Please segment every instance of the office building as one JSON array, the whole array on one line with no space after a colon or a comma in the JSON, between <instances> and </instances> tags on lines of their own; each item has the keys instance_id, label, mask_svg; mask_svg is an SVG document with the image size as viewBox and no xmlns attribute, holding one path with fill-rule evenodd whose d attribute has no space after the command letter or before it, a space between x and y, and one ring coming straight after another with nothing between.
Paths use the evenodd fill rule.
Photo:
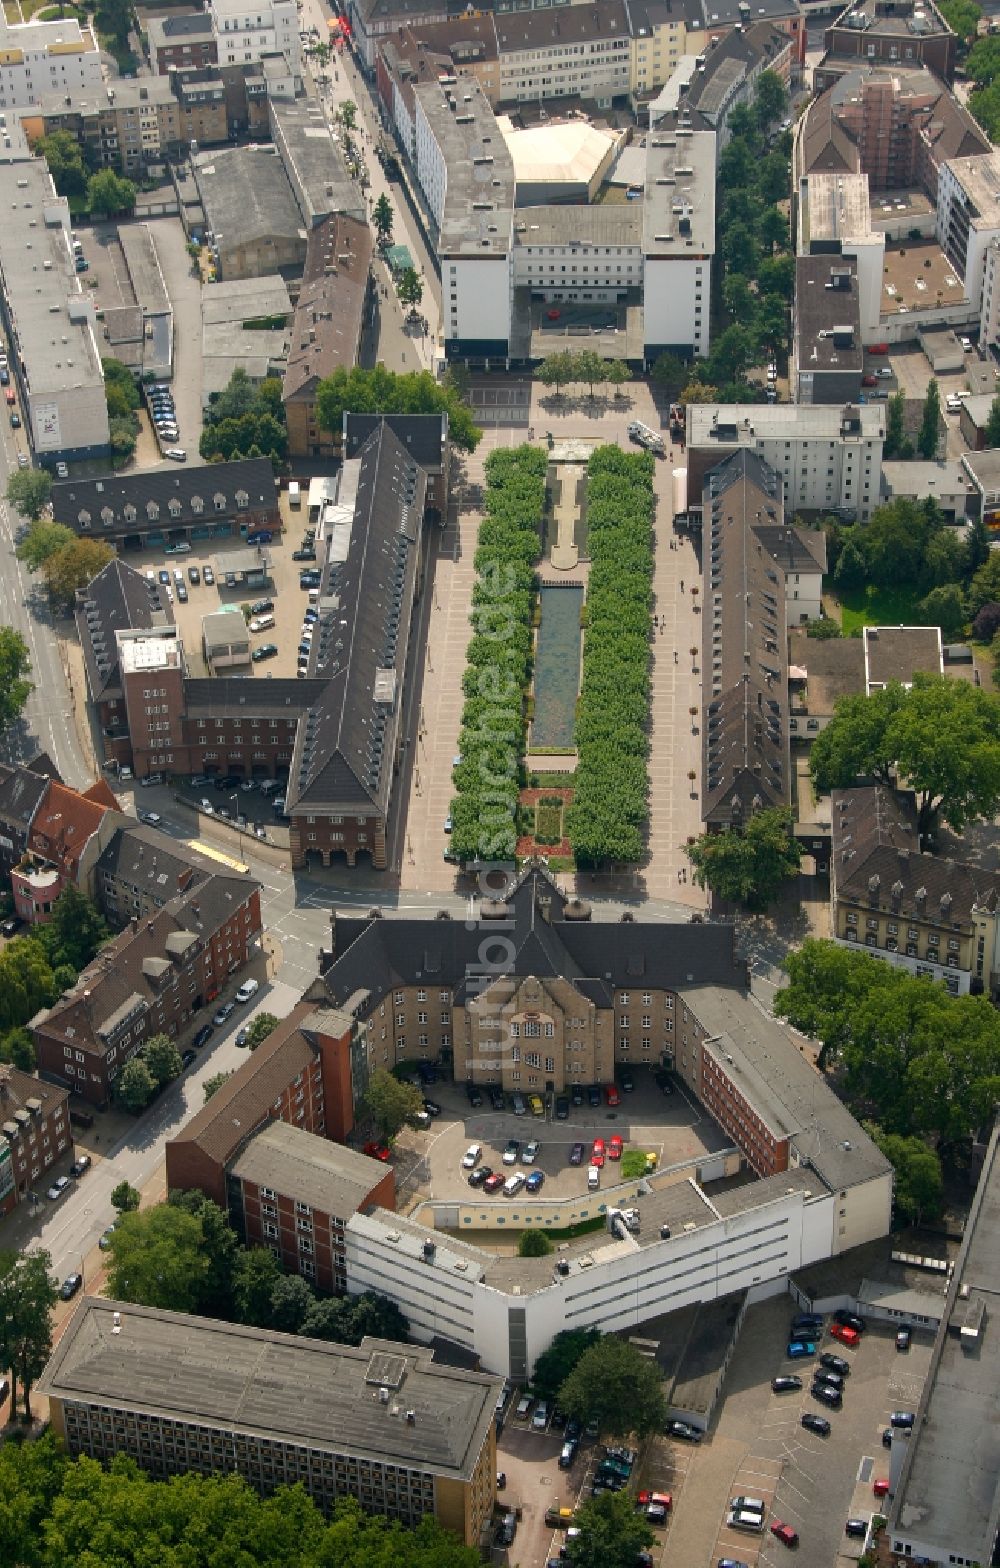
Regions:
<instances>
[{"instance_id":1,"label":"office building","mask_svg":"<svg viewBox=\"0 0 1000 1568\"><path fill-rule=\"evenodd\" d=\"M689 129L682 110L675 132L655 131L648 136L643 221L644 283L644 356L649 363L663 352L673 352L687 359L708 354L710 343L711 268L715 249L715 132Z\"/></svg>"},{"instance_id":2,"label":"office building","mask_svg":"<svg viewBox=\"0 0 1000 1568\"><path fill-rule=\"evenodd\" d=\"M356 1348L87 1296L73 1315L37 1389L48 1397L52 1427L72 1458L84 1454L105 1463L124 1453L156 1479L192 1472L208 1475L235 1472L265 1496L283 1484L299 1484L325 1512L341 1497L356 1497L365 1509L412 1528L430 1514L468 1545L479 1545L493 1511L496 1463L494 1410L501 1386L496 1378L436 1364L429 1350L369 1339Z\"/></svg>"},{"instance_id":3,"label":"office building","mask_svg":"<svg viewBox=\"0 0 1000 1568\"><path fill-rule=\"evenodd\" d=\"M906 70L916 65L926 65L940 79L950 85L954 77L956 37L932 0L852 0L826 30L824 37L824 55L814 71L814 89L820 91L833 84L844 72L855 68L859 61Z\"/></svg>"},{"instance_id":4,"label":"office building","mask_svg":"<svg viewBox=\"0 0 1000 1568\"><path fill-rule=\"evenodd\" d=\"M74 16L51 21L33 20L21 23L12 23L0 16L0 111L23 108L37 103L46 94L74 95L99 90L103 86L100 54L92 31Z\"/></svg>"},{"instance_id":5,"label":"office building","mask_svg":"<svg viewBox=\"0 0 1000 1568\"><path fill-rule=\"evenodd\" d=\"M270 461L264 458L248 458L202 467L172 467L59 481L52 488L53 518L80 535L101 537L124 549L145 544L166 545L224 537L245 538L253 532L279 532L282 525L278 502L278 491Z\"/></svg>"},{"instance_id":6,"label":"office building","mask_svg":"<svg viewBox=\"0 0 1000 1568\"><path fill-rule=\"evenodd\" d=\"M992 322L996 314L996 249L1000 236L1000 152L995 149L988 153L953 159L942 164L938 179L937 238L963 285L964 297Z\"/></svg>"},{"instance_id":7,"label":"office building","mask_svg":"<svg viewBox=\"0 0 1000 1568\"><path fill-rule=\"evenodd\" d=\"M251 8L242 0L210 0L208 11L214 31L218 63L226 65L243 64L261 60L266 56L276 53L283 55L289 69L297 76L301 69L301 50L298 13L293 0L263 0Z\"/></svg>"}]
</instances>

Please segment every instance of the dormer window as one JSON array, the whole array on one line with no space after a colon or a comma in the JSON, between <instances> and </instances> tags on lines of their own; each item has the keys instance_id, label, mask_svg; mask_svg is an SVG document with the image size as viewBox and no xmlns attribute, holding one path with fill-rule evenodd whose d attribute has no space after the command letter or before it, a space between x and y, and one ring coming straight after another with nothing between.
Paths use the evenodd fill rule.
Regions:
<instances>
[{"instance_id":1,"label":"dormer window","mask_svg":"<svg viewBox=\"0 0 1000 1568\"><path fill-rule=\"evenodd\" d=\"M89 528L91 525L91 515L89 511L82 509L78 514L78 523L83 528Z\"/></svg>"},{"instance_id":2,"label":"dormer window","mask_svg":"<svg viewBox=\"0 0 1000 1568\"><path fill-rule=\"evenodd\" d=\"M199 495L194 495L191 499L190 506L193 513L200 515L204 509L204 503L203 498Z\"/></svg>"},{"instance_id":3,"label":"dormer window","mask_svg":"<svg viewBox=\"0 0 1000 1568\"><path fill-rule=\"evenodd\" d=\"M238 509L246 509L249 504L249 498L248 493L244 490L238 490L235 495L235 501Z\"/></svg>"},{"instance_id":4,"label":"dormer window","mask_svg":"<svg viewBox=\"0 0 1000 1568\"><path fill-rule=\"evenodd\" d=\"M146 510L147 518L152 521L158 519L160 510L158 503L151 500L146 505Z\"/></svg>"},{"instance_id":5,"label":"dormer window","mask_svg":"<svg viewBox=\"0 0 1000 1568\"><path fill-rule=\"evenodd\" d=\"M182 514L182 506L180 501L175 497L170 499L168 506L171 516L176 518Z\"/></svg>"},{"instance_id":6,"label":"dormer window","mask_svg":"<svg viewBox=\"0 0 1000 1568\"><path fill-rule=\"evenodd\" d=\"M135 506L130 503L124 506L123 513L125 520L130 523L134 523L137 518L137 512Z\"/></svg>"},{"instance_id":7,"label":"dormer window","mask_svg":"<svg viewBox=\"0 0 1000 1568\"><path fill-rule=\"evenodd\" d=\"M110 527L114 521L114 515L113 510L109 507L104 507L101 511L101 518L103 526Z\"/></svg>"},{"instance_id":8,"label":"dormer window","mask_svg":"<svg viewBox=\"0 0 1000 1568\"><path fill-rule=\"evenodd\" d=\"M224 511L226 507L226 497L220 492L216 492L213 497L213 502L214 506L217 511Z\"/></svg>"}]
</instances>

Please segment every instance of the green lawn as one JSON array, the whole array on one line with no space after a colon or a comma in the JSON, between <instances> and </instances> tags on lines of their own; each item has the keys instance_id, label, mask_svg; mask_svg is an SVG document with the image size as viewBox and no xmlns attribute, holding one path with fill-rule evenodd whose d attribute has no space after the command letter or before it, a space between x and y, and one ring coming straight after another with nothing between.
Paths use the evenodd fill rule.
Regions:
<instances>
[{"instance_id":1,"label":"green lawn","mask_svg":"<svg viewBox=\"0 0 1000 1568\"><path fill-rule=\"evenodd\" d=\"M842 608L842 628L847 637L865 625L907 625L920 624L915 607L921 595L910 587L891 590L862 589L840 593L838 597Z\"/></svg>"}]
</instances>

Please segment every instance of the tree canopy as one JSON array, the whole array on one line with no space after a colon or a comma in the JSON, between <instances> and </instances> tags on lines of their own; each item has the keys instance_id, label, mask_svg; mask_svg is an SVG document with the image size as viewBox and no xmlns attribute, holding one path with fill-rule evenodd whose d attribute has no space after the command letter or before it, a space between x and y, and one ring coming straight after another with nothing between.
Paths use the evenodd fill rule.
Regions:
<instances>
[{"instance_id":1,"label":"tree canopy","mask_svg":"<svg viewBox=\"0 0 1000 1568\"><path fill-rule=\"evenodd\" d=\"M71 529L48 518L38 517L27 529L17 545L16 552L18 559L24 562L33 571L42 568L48 559L73 542L76 536Z\"/></svg>"},{"instance_id":2,"label":"tree canopy","mask_svg":"<svg viewBox=\"0 0 1000 1568\"><path fill-rule=\"evenodd\" d=\"M77 591L87 586L93 579L114 557L114 548L104 540L84 538L75 539L47 559L42 568L52 600L62 609L68 610L73 607Z\"/></svg>"},{"instance_id":3,"label":"tree canopy","mask_svg":"<svg viewBox=\"0 0 1000 1568\"><path fill-rule=\"evenodd\" d=\"M27 643L21 633L8 626L2 626L0 630L0 734L5 733L20 716L34 687L28 676L31 670L30 654Z\"/></svg>"},{"instance_id":4,"label":"tree canopy","mask_svg":"<svg viewBox=\"0 0 1000 1568\"><path fill-rule=\"evenodd\" d=\"M866 1129L894 1168L894 1203L896 1212L904 1221L919 1224L923 1221L936 1219L941 1212L944 1187L941 1159L919 1136L904 1137L897 1134L886 1134L876 1123L867 1123Z\"/></svg>"},{"instance_id":5,"label":"tree canopy","mask_svg":"<svg viewBox=\"0 0 1000 1568\"><path fill-rule=\"evenodd\" d=\"M6 490L6 498L9 503L31 521L38 520L51 497L52 482L51 475L44 469L30 468L22 469L16 468L9 474Z\"/></svg>"},{"instance_id":6,"label":"tree canopy","mask_svg":"<svg viewBox=\"0 0 1000 1568\"><path fill-rule=\"evenodd\" d=\"M601 1339L600 1331L596 1329L559 1330L548 1347L535 1361L532 1377L532 1386L544 1397L554 1399L561 1387L586 1351Z\"/></svg>"},{"instance_id":7,"label":"tree canopy","mask_svg":"<svg viewBox=\"0 0 1000 1568\"><path fill-rule=\"evenodd\" d=\"M415 1125L417 1117L423 1109L423 1097L418 1087L400 1081L383 1068L376 1068L371 1075L364 1097L364 1102L381 1136L388 1141L392 1140L406 1124Z\"/></svg>"},{"instance_id":8,"label":"tree canopy","mask_svg":"<svg viewBox=\"0 0 1000 1568\"><path fill-rule=\"evenodd\" d=\"M247 1048L252 1052L272 1033L277 1026L279 1021L276 1015L266 1011L262 1011L254 1016L247 1028Z\"/></svg>"},{"instance_id":9,"label":"tree canopy","mask_svg":"<svg viewBox=\"0 0 1000 1568\"><path fill-rule=\"evenodd\" d=\"M450 386L438 382L428 370L397 375L380 365L370 370L340 368L318 386L316 400L317 422L324 429L339 436L344 411L379 413L448 413L450 440L462 451L475 451L483 433L474 423L468 407Z\"/></svg>"},{"instance_id":10,"label":"tree canopy","mask_svg":"<svg viewBox=\"0 0 1000 1568\"><path fill-rule=\"evenodd\" d=\"M644 1515L636 1510L632 1496L627 1490L616 1493L604 1493L595 1498L587 1498L576 1512L575 1521L581 1532L567 1543L567 1559L576 1568L635 1568L640 1550L653 1544L656 1536Z\"/></svg>"},{"instance_id":11,"label":"tree canopy","mask_svg":"<svg viewBox=\"0 0 1000 1568\"><path fill-rule=\"evenodd\" d=\"M687 846L685 851L694 869L694 879L699 886L707 887L720 898L741 903L752 909L763 909L777 897L786 881L797 873L801 859L801 848L793 835L791 814L781 808L756 812L741 826L719 833L706 833Z\"/></svg>"},{"instance_id":12,"label":"tree canopy","mask_svg":"<svg viewBox=\"0 0 1000 1568\"><path fill-rule=\"evenodd\" d=\"M89 178L87 188L88 201L92 215L96 218L109 218L134 210L137 192L135 184L131 180L122 177L110 169L104 169Z\"/></svg>"},{"instance_id":13,"label":"tree canopy","mask_svg":"<svg viewBox=\"0 0 1000 1568\"><path fill-rule=\"evenodd\" d=\"M909 690L895 681L871 696L848 696L837 701L833 719L813 744L809 762L815 784L822 790L847 787L867 774L888 781L892 774L916 791L920 839L932 831L939 817L959 832L969 822L992 818L1000 807L1000 697L965 682L917 673Z\"/></svg>"},{"instance_id":14,"label":"tree canopy","mask_svg":"<svg viewBox=\"0 0 1000 1568\"><path fill-rule=\"evenodd\" d=\"M266 378L255 386L242 368L236 368L227 386L209 405L199 445L200 454L207 461L233 461L253 455L262 455L270 459L276 469L283 467L287 458L288 441L280 383L276 378Z\"/></svg>"},{"instance_id":15,"label":"tree canopy","mask_svg":"<svg viewBox=\"0 0 1000 1568\"><path fill-rule=\"evenodd\" d=\"M80 146L75 136L69 131L57 130L41 138L36 144L36 149L44 157L58 194L67 197L82 197L86 193L88 176Z\"/></svg>"},{"instance_id":16,"label":"tree canopy","mask_svg":"<svg viewBox=\"0 0 1000 1568\"><path fill-rule=\"evenodd\" d=\"M23 1395L25 1420L31 1419L30 1398L31 1388L44 1369L52 1349L51 1311L58 1295L51 1273L51 1258L44 1249L18 1253L10 1251L0 1252L0 1369L9 1375L11 1387L11 1408L16 1411L18 1384ZM0 1525L0 1544L3 1538Z\"/></svg>"},{"instance_id":17,"label":"tree canopy","mask_svg":"<svg viewBox=\"0 0 1000 1568\"><path fill-rule=\"evenodd\" d=\"M596 1420L605 1435L623 1438L633 1433L641 1437L663 1430L666 1419L666 1403L660 1371L656 1362L644 1357L634 1345L611 1334L606 1334L585 1350L563 1383L558 1396L560 1407L583 1423Z\"/></svg>"},{"instance_id":18,"label":"tree canopy","mask_svg":"<svg viewBox=\"0 0 1000 1568\"><path fill-rule=\"evenodd\" d=\"M942 1147L960 1145L994 1116L1000 1097L1000 1016L985 996L952 996L945 985L827 940L808 939L783 962L789 983L775 997L774 1010L798 1028L822 1041L821 1066L841 1065L847 1097L855 1111L874 1120L887 1135L932 1137Z\"/></svg>"}]
</instances>

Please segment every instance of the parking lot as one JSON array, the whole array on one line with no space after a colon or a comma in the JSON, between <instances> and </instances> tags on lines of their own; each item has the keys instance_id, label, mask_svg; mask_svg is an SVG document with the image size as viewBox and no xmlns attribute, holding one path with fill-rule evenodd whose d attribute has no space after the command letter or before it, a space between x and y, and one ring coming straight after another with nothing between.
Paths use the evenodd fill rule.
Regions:
<instances>
[{"instance_id":1,"label":"parking lot","mask_svg":"<svg viewBox=\"0 0 1000 1568\"><path fill-rule=\"evenodd\" d=\"M593 1139L621 1136L625 1148L655 1153L660 1168L696 1160L705 1154L727 1147L729 1141L674 1080L675 1092L666 1098L656 1086L651 1071L638 1069L633 1072L636 1089L621 1095L618 1107L608 1107L603 1091L599 1108L588 1105L570 1106L568 1120L554 1120L550 1103L543 1118L514 1114L509 1094L503 1111L494 1111L485 1092L482 1106L473 1109L462 1085L437 1083L427 1088L427 1096L442 1109L428 1131L403 1134L401 1144L412 1149L411 1182L421 1197L456 1198L487 1204L508 1202L500 1192L492 1196L468 1187L468 1171L462 1168L462 1157L471 1143L482 1145L481 1166L503 1174L541 1172L546 1179L540 1196L549 1201L579 1197L587 1191L587 1167ZM601 1172L602 1187L612 1187L620 1180L618 1164L609 1160ZM506 1167L501 1161L507 1140L516 1139L520 1145L517 1164ZM540 1150L531 1166L521 1163L522 1150L530 1140L539 1140ZM569 1164L570 1152L577 1141L584 1144L582 1163L576 1167Z\"/></svg>"}]
</instances>

